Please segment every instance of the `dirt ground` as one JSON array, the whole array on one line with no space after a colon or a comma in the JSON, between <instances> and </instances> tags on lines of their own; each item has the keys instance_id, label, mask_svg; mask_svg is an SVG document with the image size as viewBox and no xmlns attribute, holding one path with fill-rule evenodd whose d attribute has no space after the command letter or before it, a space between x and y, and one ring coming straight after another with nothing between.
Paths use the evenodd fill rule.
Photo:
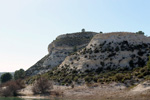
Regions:
<instances>
[{"instance_id":1,"label":"dirt ground","mask_svg":"<svg viewBox=\"0 0 150 100\"><path fill-rule=\"evenodd\" d=\"M73 88L72 88L69 86L57 86L55 85L52 91L52 94L50 95L33 95L32 91L32 85L28 86L24 89L22 89L19 93L23 95L22 97L25 98L47 98L56 97L68 99L76 99L81 100L79 99L86 100L149 100L150 94L150 82L145 82L138 84L138 85L131 88L127 88L125 84L121 83L102 84L94 84L90 86L91 87L85 85L81 86L76 86Z\"/></svg>"}]
</instances>

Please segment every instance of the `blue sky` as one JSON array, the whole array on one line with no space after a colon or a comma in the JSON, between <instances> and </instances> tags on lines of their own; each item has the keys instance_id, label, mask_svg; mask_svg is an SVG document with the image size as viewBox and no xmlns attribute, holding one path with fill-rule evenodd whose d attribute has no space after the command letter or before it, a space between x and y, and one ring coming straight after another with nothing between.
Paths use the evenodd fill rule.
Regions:
<instances>
[{"instance_id":1,"label":"blue sky","mask_svg":"<svg viewBox=\"0 0 150 100\"><path fill-rule=\"evenodd\" d=\"M135 32L140 30L144 31L146 35L150 35L150 13L149 8L150 0L0 0L0 72L7 71L14 71L21 68L26 69L31 66L48 53L47 48L48 44L54 40L58 35L68 33L77 32L84 28L88 31L93 31L97 32L101 31L105 32L124 31Z\"/></svg>"}]
</instances>

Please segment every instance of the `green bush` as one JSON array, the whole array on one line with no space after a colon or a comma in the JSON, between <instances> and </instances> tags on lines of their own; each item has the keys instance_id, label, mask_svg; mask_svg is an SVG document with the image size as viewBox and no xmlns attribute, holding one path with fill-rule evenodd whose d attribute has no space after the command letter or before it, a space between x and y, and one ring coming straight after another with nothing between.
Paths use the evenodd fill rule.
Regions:
<instances>
[{"instance_id":1,"label":"green bush","mask_svg":"<svg viewBox=\"0 0 150 100\"><path fill-rule=\"evenodd\" d=\"M1 75L1 82L4 83L11 80L12 79L12 75L9 73L5 73Z\"/></svg>"},{"instance_id":2,"label":"green bush","mask_svg":"<svg viewBox=\"0 0 150 100\"><path fill-rule=\"evenodd\" d=\"M145 33L143 31L139 31L137 32L136 33L136 34L140 34L144 35Z\"/></svg>"},{"instance_id":3,"label":"green bush","mask_svg":"<svg viewBox=\"0 0 150 100\"><path fill-rule=\"evenodd\" d=\"M102 33L104 32L100 31L101 34L104 34Z\"/></svg>"},{"instance_id":4,"label":"green bush","mask_svg":"<svg viewBox=\"0 0 150 100\"><path fill-rule=\"evenodd\" d=\"M83 34L85 31L84 27L81 31L82 31Z\"/></svg>"},{"instance_id":5,"label":"green bush","mask_svg":"<svg viewBox=\"0 0 150 100\"><path fill-rule=\"evenodd\" d=\"M136 77L141 78L145 77L144 76L144 75L145 74L141 73Z\"/></svg>"},{"instance_id":6,"label":"green bush","mask_svg":"<svg viewBox=\"0 0 150 100\"><path fill-rule=\"evenodd\" d=\"M78 81L78 77L76 75L74 78L75 83L76 82Z\"/></svg>"},{"instance_id":7,"label":"green bush","mask_svg":"<svg viewBox=\"0 0 150 100\"><path fill-rule=\"evenodd\" d=\"M18 70L16 70L14 74L14 78L15 80L20 79L24 79L25 77L25 71L22 69Z\"/></svg>"},{"instance_id":8,"label":"green bush","mask_svg":"<svg viewBox=\"0 0 150 100\"><path fill-rule=\"evenodd\" d=\"M87 76L84 78L85 82L89 82L88 83L92 81L92 78L89 76Z\"/></svg>"},{"instance_id":9,"label":"green bush","mask_svg":"<svg viewBox=\"0 0 150 100\"><path fill-rule=\"evenodd\" d=\"M121 73L117 73L114 77L115 77L116 81L122 81L122 80L124 77L125 76Z\"/></svg>"}]
</instances>

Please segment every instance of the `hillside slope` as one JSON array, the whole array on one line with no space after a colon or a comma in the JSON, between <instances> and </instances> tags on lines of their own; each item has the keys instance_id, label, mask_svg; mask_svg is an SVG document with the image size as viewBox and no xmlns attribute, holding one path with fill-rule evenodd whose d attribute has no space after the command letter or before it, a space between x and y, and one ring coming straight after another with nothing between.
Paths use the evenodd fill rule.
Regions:
<instances>
[{"instance_id":1,"label":"hillside slope","mask_svg":"<svg viewBox=\"0 0 150 100\"><path fill-rule=\"evenodd\" d=\"M87 47L79 51L74 54L67 57L58 68L61 70L62 69L67 69L67 71L70 71L75 70L78 72L82 72L90 70L95 71L109 70L124 69L130 70L136 67L143 67L146 63L148 61L148 57L150 52L150 38L143 35L133 33L125 32L116 32L112 33L100 34L95 35Z\"/></svg>"},{"instance_id":2,"label":"hillside slope","mask_svg":"<svg viewBox=\"0 0 150 100\"><path fill-rule=\"evenodd\" d=\"M26 75L29 76L35 75L47 72L48 71L62 63L66 57L70 55L70 54L79 50L87 46L90 41L94 35L98 34L94 32L77 32L79 33L67 34L61 35L56 38L57 39L53 41L53 42L49 44L48 49L49 54L44 57L34 65L31 67L26 71Z\"/></svg>"}]
</instances>

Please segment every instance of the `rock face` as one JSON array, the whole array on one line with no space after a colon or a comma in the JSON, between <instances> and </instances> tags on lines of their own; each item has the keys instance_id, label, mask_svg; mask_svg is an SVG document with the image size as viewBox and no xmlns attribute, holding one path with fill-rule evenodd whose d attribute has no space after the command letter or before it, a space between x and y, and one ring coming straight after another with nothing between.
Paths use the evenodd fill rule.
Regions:
<instances>
[{"instance_id":1,"label":"rock face","mask_svg":"<svg viewBox=\"0 0 150 100\"><path fill-rule=\"evenodd\" d=\"M80 50L74 54L67 57L66 58L61 64L58 68L61 69L75 70L83 72L89 70L94 70L98 71L107 70L112 70L121 69L123 70L128 69L128 70L132 69L136 67L143 67L146 63L148 61L148 57L150 52L150 38L143 35L133 33L125 32L113 32L115 33L98 34L94 36L88 45L84 49Z\"/></svg>"},{"instance_id":2,"label":"rock face","mask_svg":"<svg viewBox=\"0 0 150 100\"><path fill-rule=\"evenodd\" d=\"M98 34L94 32L78 32L80 33L69 34L61 35L56 38L56 40L55 40L50 44L49 44L48 48L49 54L44 57L34 65L27 70L26 73L27 76L35 75L40 74L46 72L59 65L63 62L66 57L79 50L86 47L94 35Z\"/></svg>"}]
</instances>

